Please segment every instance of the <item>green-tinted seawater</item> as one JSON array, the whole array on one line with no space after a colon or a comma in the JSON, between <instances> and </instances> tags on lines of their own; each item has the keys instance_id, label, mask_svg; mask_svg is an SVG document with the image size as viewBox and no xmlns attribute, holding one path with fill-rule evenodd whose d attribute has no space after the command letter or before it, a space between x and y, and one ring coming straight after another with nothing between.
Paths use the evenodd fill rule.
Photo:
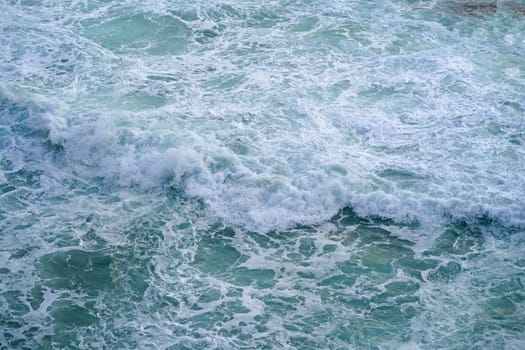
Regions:
<instances>
[{"instance_id":1,"label":"green-tinted seawater","mask_svg":"<svg viewBox=\"0 0 525 350\"><path fill-rule=\"evenodd\" d=\"M388 0L377 4L367 1L203 1L0 1L0 299L0 349L525 349L525 74L525 4L521 1Z\"/></svg>"},{"instance_id":2,"label":"green-tinted seawater","mask_svg":"<svg viewBox=\"0 0 525 350\"><path fill-rule=\"evenodd\" d=\"M525 297L523 283L525 263L522 243L493 235L500 230L487 223L450 223L429 246L418 247L413 240L398 238L420 233L418 227L399 225L387 220L360 218L347 208L324 224L262 234L216 224L210 226L193 217L172 218L172 210L177 210L180 203L169 200L156 204L155 210L142 213L140 208L129 209L136 217L112 233L120 242L109 242L102 228L96 226L97 217L87 217L74 229L80 231L76 237L48 235L49 244L56 247L49 254L39 245L20 243L7 259L7 268L2 269L4 289L1 295L6 312L1 319L6 348L151 348L168 343L172 349L239 348L347 348L390 348L399 347L471 349L503 347L509 340L518 341L525 330L522 320ZM17 270L20 261L32 266L32 270ZM9 290L9 286L19 287L22 280L25 286L22 290Z\"/></svg>"}]
</instances>

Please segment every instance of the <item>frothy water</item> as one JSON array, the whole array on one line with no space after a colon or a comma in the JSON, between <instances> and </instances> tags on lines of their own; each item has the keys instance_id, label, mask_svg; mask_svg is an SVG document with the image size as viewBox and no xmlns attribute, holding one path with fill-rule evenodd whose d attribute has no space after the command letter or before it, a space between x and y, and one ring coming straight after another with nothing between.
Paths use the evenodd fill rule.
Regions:
<instances>
[{"instance_id":1,"label":"frothy water","mask_svg":"<svg viewBox=\"0 0 525 350\"><path fill-rule=\"evenodd\" d=\"M214 2L159 1L146 3L130 0L116 4L103 1L79 2L1 1L0 7L0 281L0 348L160 348L164 349L331 348L423 349L492 348L519 349L525 347L525 254L525 145L525 3L518 1L387 1L383 3L330 1Z\"/></svg>"}]
</instances>

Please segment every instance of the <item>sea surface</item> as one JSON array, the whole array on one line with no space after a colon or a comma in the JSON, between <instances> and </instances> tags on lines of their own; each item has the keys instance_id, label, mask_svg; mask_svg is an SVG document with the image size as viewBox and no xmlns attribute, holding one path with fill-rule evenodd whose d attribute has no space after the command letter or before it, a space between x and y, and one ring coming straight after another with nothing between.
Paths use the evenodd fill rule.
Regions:
<instances>
[{"instance_id":1,"label":"sea surface","mask_svg":"<svg viewBox=\"0 0 525 350\"><path fill-rule=\"evenodd\" d=\"M525 349L525 1L325 0L214 1L148 0L0 0L0 349Z\"/></svg>"}]
</instances>

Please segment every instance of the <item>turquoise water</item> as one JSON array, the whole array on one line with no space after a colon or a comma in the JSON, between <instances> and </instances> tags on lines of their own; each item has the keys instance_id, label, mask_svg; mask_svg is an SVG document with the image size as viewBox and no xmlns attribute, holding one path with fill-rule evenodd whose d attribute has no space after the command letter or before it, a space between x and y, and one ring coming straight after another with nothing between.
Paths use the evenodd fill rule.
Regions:
<instances>
[{"instance_id":1,"label":"turquoise water","mask_svg":"<svg viewBox=\"0 0 525 350\"><path fill-rule=\"evenodd\" d=\"M4 1L0 1L0 304L0 349L524 349L525 345L525 5L524 1L271 1L265 4L252 1L154 1Z\"/></svg>"}]
</instances>

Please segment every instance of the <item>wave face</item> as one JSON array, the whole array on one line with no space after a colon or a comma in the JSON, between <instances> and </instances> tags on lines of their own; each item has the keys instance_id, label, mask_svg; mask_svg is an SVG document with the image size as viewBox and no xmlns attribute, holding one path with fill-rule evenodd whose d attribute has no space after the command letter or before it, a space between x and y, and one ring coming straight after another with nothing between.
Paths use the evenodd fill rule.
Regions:
<instances>
[{"instance_id":1,"label":"wave face","mask_svg":"<svg viewBox=\"0 0 525 350\"><path fill-rule=\"evenodd\" d=\"M390 0L377 4L365 1L275 1L262 5L252 1L229 2L145 1L118 2L28 1L0 2L0 245L0 305L1 347L60 348L64 347L187 348L449 348L464 347L522 348L525 331L521 321L525 314L524 273L525 183L525 4L520 1L420 1Z\"/></svg>"}]
</instances>

